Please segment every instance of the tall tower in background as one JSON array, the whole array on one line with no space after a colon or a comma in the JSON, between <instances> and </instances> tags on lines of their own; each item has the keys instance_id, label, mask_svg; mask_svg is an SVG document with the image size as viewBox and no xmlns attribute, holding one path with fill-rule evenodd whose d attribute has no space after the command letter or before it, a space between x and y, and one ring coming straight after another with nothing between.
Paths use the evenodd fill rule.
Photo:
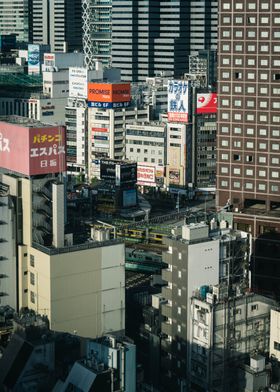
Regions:
<instances>
[{"instance_id":1,"label":"tall tower in background","mask_svg":"<svg viewBox=\"0 0 280 392\"><path fill-rule=\"evenodd\" d=\"M85 64L88 69L95 69L94 60L97 59L102 62L105 67L109 67L111 63L111 26L112 0L105 0L101 2L98 0L82 0L83 37L83 48L85 55Z\"/></svg>"},{"instance_id":2,"label":"tall tower in background","mask_svg":"<svg viewBox=\"0 0 280 392\"><path fill-rule=\"evenodd\" d=\"M18 42L30 42L32 39L32 32L31 25L32 21L31 19L32 15L31 10L31 0L2 0L0 6L0 34L16 34Z\"/></svg>"},{"instance_id":3,"label":"tall tower in background","mask_svg":"<svg viewBox=\"0 0 280 392\"><path fill-rule=\"evenodd\" d=\"M82 51L82 17L81 0L32 0L32 5L33 25L32 30L33 34L33 43L38 44L49 44L51 47L51 51L57 52L61 51L66 52L71 52L75 50Z\"/></svg>"},{"instance_id":4,"label":"tall tower in background","mask_svg":"<svg viewBox=\"0 0 280 392\"><path fill-rule=\"evenodd\" d=\"M200 49L215 49L217 38L217 1L187 2L182 0L173 1L137 0L112 0L112 66L122 70L122 79L129 81L142 81L161 72L165 72L175 77L180 77L187 71L189 55L197 53Z\"/></svg>"},{"instance_id":5,"label":"tall tower in background","mask_svg":"<svg viewBox=\"0 0 280 392\"><path fill-rule=\"evenodd\" d=\"M252 264L252 281L254 290L267 294L280 295L280 262L279 258L280 240L280 200L279 196L280 184L280 117L279 113L280 105L280 32L280 1L274 0L220 0L219 23L218 68L219 91L217 158L217 205L221 207L227 203L233 206L235 227L251 233L256 241Z\"/></svg>"}]
</instances>

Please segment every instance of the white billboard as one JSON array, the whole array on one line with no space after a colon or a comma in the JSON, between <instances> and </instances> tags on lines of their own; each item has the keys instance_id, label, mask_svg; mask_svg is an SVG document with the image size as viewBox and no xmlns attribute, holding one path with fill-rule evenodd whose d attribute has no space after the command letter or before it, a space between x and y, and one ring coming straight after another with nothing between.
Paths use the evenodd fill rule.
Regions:
<instances>
[{"instance_id":1,"label":"white billboard","mask_svg":"<svg viewBox=\"0 0 280 392\"><path fill-rule=\"evenodd\" d=\"M86 99L88 94L87 87L87 69L85 68L71 67L73 68L69 68L69 97L78 98L84 98Z\"/></svg>"},{"instance_id":2,"label":"white billboard","mask_svg":"<svg viewBox=\"0 0 280 392\"><path fill-rule=\"evenodd\" d=\"M156 170L154 166L150 166L143 164L137 164L137 185L152 186L156 186Z\"/></svg>"},{"instance_id":3,"label":"white billboard","mask_svg":"<svg viewBox=\"0 0 280 392\"><path fill-rule=\"evenodd\" d=\"M168 80L168 122L179 122L188 123L189 103L189 82L184 80Z\"/></svg>"},{"instance_id":4,"label":"white billboard","mask_svg":"<svg viewBox=\"0 0 280 392\"><path fill-rule=\"evenodd\" d=\"M28 74L40 74L40 47L39 45L29 44L28 47Z\"/></svg>"}]
</instances>

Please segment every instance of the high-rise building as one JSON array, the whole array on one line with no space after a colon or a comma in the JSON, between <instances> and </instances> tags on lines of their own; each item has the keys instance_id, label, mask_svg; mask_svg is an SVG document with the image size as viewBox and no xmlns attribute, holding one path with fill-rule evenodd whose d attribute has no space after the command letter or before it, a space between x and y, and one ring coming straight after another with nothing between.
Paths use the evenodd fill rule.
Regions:
<instances>
[{"instance_id":1,"label":"high-rise building","mask_svg":"<svg viewBox=\"0 0 280 392\"><path fill-rule=\"evenodd\" d=\"M234 283L241 282L245 287L248 283L244 272L250 251L247 233L234 231L227 229L218 230L215 220L211 224L212 231L205 222L182 226L182 235L174 235L164 240L168 250L163 253L163 261L168 264L168 268L162 271L162 277L169 283L162 290L162 295L168 302L162 305L162 315L166 317L161 326L162 338L162 362L163 381L166 386L166 390L181 391L186 382L187 359L190 353L190 318L191 300L197 290L205 297L209 286L222 282L226 285L228 281ZM220 228L226 223L221 221Z\"/></svg>"},{"instance_id":2,"label":"high-rise building","mask_svg":"<svg viewBox=\"0 0 280 392\"><path fill-rule=\"evenodd\" d=\"M31 19L32 14L31 11L31 0L2 0L0 6L0 34L16 34L18 42L29 42L32 40Z\"/></svg>"},{"instance_id":3,"label":"high-rise building","mask_svg":"<svg viewBox=\"0 0 280 392\"><path fill-rule=\"evenodd\" d=\"M111 26L112 4L112 0L105 0L101 2L93 0L82 0L83 37L83 50L85 54L85 64L88 69L94 69L94 63L96 59L102 62L104 66L110 66L111 62Z\"/></svg>"},{"instance_id":4,"label":"high-rise building","mask_svg":"<svg viewBox=\"0 0 280 392\"><path fill-rule=\"evenodd\" d=\"M188 56L197 52L201 49L215 49L217 33L216 13L217 9L217 1L201 2L201 6L195 1L186 2L182 0L170 1L112 0L112 66L122 69L122 79L129 81L143 81L146 77L153 76L161 72L170 71L173 76L180 77L187 71L188 61Z\"/></svg>"},{"instance_id":5,"label":"high-rise building","mask_svg":"<svg viewBox=\"0 0 280 392\"><path fill-rule=\"evenodd\" d=\"M32 11L33 23L32 27L33 43L40 44L47 44L51 46L51 51L60 52L58 51L69 52L76 50L82 51L82 9L81 0L32 0Z\"/></svg>"},{"instance_id":6,"label":"high-rise building","mask_svg":"<svg viewBox=\"0 0 280 392\"><path fill-rule=\"evenodd\" d=\"M280 186L280 172L279 168L280 156L280 118L279 114L280 102L279 94L280 38L279 30L280 22L279 14L280 2L271 0L253 1L242 1L222 0L220 4L219 21L218 69L219 91L217 157L217 205L221 207L228 203L233 206L236 227L252 233L254 239L257 239L252 265L253 287L263 293L279 293L279 246L280 216L279 212L280 202L279 194Z\"/></svg>"}]
</instances>

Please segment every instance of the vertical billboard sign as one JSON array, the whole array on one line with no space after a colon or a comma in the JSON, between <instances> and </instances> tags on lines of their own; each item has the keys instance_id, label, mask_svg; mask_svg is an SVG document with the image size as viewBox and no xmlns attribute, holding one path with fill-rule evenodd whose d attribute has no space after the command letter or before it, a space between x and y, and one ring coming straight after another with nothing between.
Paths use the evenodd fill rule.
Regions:
<instances>
[{"instance_id":1,"label":"vertical billboard sign","mask_svg":"<svg viewBox=\"0 0 280 392\"><path fill-rule=\"evenodd\" d=\"M206 113L210 114L213 113L217 113L217 94L215 93L200 93L202 94L197 94L197 101L196 112L197 114Z\"/></svg>"},{"instance_id":2,"label":"vertical billboard sign","mask_svg":"<svg viewBox=\"0 0 280 392\"><path fill-rule=\"evenodd\" d=\"M28 47L28 74L40 74L40 47L39 45L29 44Z\"/></svg>"},{"instance_id":3,"label":"vertical billboard sign","mask_svg":"<svg viewBox=\"0 0 280 392\"><path fill-rule=\"evenodd\" d=\"M69 97L78 98L82 98L86 99L87 97L88 92L87 79L87 69L85 68L80 68L76 67L76 68L72 67L74 68L69 68Z\"/></svg>"},{"instance_id":4,"label":"vertical billboard sign","mask_svg":"<svg viewBox=\"0 0 280 392\"><path fill-rule=\"evenodd\" d=\"M189 82L182 80L169 80L168 83L168 122L179 122L188 123L189 105Z\"/></svg>"}]
</instances>

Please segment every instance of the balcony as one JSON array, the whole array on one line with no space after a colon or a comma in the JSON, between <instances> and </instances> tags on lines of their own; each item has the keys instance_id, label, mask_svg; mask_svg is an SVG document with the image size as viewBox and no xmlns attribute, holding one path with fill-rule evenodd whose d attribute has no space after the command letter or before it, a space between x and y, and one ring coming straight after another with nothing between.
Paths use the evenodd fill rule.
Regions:
<instances>
[{"instance_id":1,"label":"balcony","mask_svg":"<svg viewBox=\"0 0 280 392\"><path fill-rule=\"evenodd\" d=\"M168 322L164 322L161 324L162 332L163 333L167 335L172 336L172 324L166 323Z\"/></svg>"},{"instance_id":2,"label":"balcony","mask_svg":"<svg viewBox=\"0 0 280 392\"><path fill-rule=\"evenodd\" d=\"M162 315L169 318L172 318L172 307L170 305L164 304L162 306Z\"/></svg>"},{"instance_id":3,"label":"balcony","mask_svg":"<svg viewBox=\"0 0 280 392\"><path fill-rule=\"evenodd\" d=\"M168 300L172 300L172 291L171 289L167 287L163 287L162 290L162 294L164 298Z\"/></svg>"},{"instance_id":4,"label":"balcony","mask_svg":"<svg viewBox=\"0 0 280 392\"><path fill-rule=\"evenodd\" d=\"M162 272L162 279L168 282L172 282L172 271L168 269L163 269Z\"/></svg>"}]
</instances>

